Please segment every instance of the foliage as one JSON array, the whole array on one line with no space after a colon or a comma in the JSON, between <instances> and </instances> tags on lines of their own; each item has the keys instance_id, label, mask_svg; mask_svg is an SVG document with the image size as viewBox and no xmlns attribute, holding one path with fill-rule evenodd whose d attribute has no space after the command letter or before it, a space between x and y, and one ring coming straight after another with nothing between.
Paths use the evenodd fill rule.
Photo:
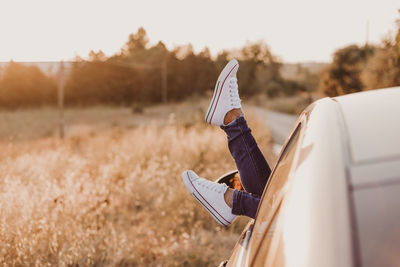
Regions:
<instances>
[{"instance_id":1,"label":"foliage","mask_svg":"<svg viewBox=\"0 0 400 267\"><path fill-rule=\"evenodd\" d=\"M180 100L192 94L203 94L207 90L213 87L213 83L217 75L216 67L207 49L197 54L189 47L179 47L172 51L168 50L163 43L159 42L153 46L149 46L149 39L144 29L140 28L136 34L131 34L120 53L104 60L102 52L91 52L89 60L74 62L67 84L67 104L72 105L110 104L123 105L130 105L137 102L146 103L157 103L162 101L163 83L163 71L165 71L168 98L174 100Z\"/></svg>"},{"instance_id":2,"label":"foliage","mask_svg":"<svg viewBox=\"0 0 400 267\"><path fill-rule=\"evenodd\" d=\"M335 52L332 63L320 74L312 73L305 67L298 65L297 72L292 78L288 79L281 76L282 64L264 41L246 43L241 49L220 52L214 59L207 48L196 54L190 44L170 50L161 42L151 45L145 29L139 28L137 32L129 35L128 40L117 54L108 57L101 51L91 51L87 61L77 58L70 69L66 84L65 93L66 104L70 106L82 106L103 104L129 106L153 104L168 101L179 101L194 95L203 95L212 91L218 74L231 58L238 58L240 65L238 74L241 96L246 97L266 94L269 98L295 96L305 92L310 96L317 90L329 96L334 96L376 88L400 85L400 23L398 23L397 33L394 38L388 38L379 46L366 46L351 45L340 49ZM37 67L26 67L10 61L9 66L0 72L0 103L2 108L16 108L56 104L57 89L54 80L46 76Z\"/></svg>"},{"instance_id":3,"label":"foliage","mask_svg":"<svg viewBox=\"0 0 400 267\"><path fill-rule=\"evenodd\" d=\"M369 60L362 74L362 80L365 85L366 89L371 89L398 86L400 85L400 20L397 21L398 27L397 32L394 38L389 37L384 40L382 46L378 48L376 52L373 57Z\"/></svg>"},{"instance_id":4,"label":"foliage","mask_svg":"<svg viewBox=\"0 0 400 267\"><path fill-rule=\"evenodd\" d=\"M362 91L364 89L364 85L362 84L360 75L368 59L374 52L374 48L369 46L360 47L356 45L350 45L335 52L333 61L323 72L321 77L320 90L328 96L333 96L342 95L350 93Z\"/></svg>"},{"instance_id":5,"label":"foliage","mask_svg":"<svg viewBox=\"0 0 400 267\"><path fill-rule=\"evenodd\" d=\"M218 72L214 62L211 58L209 51L206 49L196 55L190 47L179 47L172 52L168 64L168 88L171 88L168 93L175 99L181 100L185 97L192 95L201 95L210 90L214 89L215 81L218 75ZM184 57L180 59L180 58L184 52Z\"/></svg>"},{"instance_id":6,"label":"foliage","mask_svg":"<svg viewBox=\"0 0 400 267\"><path fill-rule=\"evenodd\" d=\"M181 46L169 51L161 41L152 46L144 28L139 28L137 32L129 35L128 40L117 54L108 57L101 51L90 51L87 61L77 57L68 71L68 76L65 84L65 98L67 106L83 106L100 104L130 106L140 103L144 105L163 102L168 100L179 101L194 95L203 95L213 90L219 73L229 60L234 57L239 59L240 65L238 76L241 95L245 97L262 93L267 94L271 97L293 95L305 90L304 81L287 80L281 77L280 72L281 64L264 41L249 43L237 51L223 51L213 58L207 48L198 53L194 52L191 45ZM13 75L14 71L5 71L2 75L3 79L7 83L2 85L1 97L6 108L11 107L16 108L34 106L45 104L55 104L56 91L55 84L49 85L51 79L46 77L37 68L25 69L21 66L17 79ZM10 80L15 80L19 84L16 88L12 87ZM9 69L16 69L15 63L10 64ZM28 76L24 71L33 74ZM32 76L39 77L35 80Z\"/></svg>"},{"instance_id":7,"label":"foliage","mask_svg":"<svg viewBox=\"0 0 400 267\"><path fill-rule=\"evenodd\" d=\"M48 105L54 105L57 100L57 87L55 81L43 74L39 68L35 66L25 66L21 64L13 62L10 62L4 70L0 78L0 107L13 109L21 107L41 106Z\"/></svg>"},{"instance_id":8,"label":"foliage","mask_svg":"<svg viewBox=\"0 0 400 267\"><path fill-rule=\"evenodd\" d=\"M379 46L370 46L366 45L362 47L356 45L352 45L341 49L335 52L333 62L322 74L319 90L329 96L334 96L366 90L398 86L400 85L400 19L398 19L396 33L393 38L391 35L384 39Z\"/></svg>"},{"instance_id":9,"label":"foliage","mask_svg":"<svg viewBox=\"0 0 400 267\"><path fill-rule=\"evenodd\" d=\"M208 91L212 91L218 74L234 54L233 52L223 51L213 60L207 47L199 53L194 53L191 45L178 47L170 52L161 41L153 46L149 46L149 40L144 29L140 28L136 34L131 34L127 42L118 55L105 59L101 51L97 53L91 51L89 61L76 62L73 66L67 87L69 104L83 104L108 103L128 105L135 102L150 103L161 102L163 88L162 79L163 71L167 72L168 99L181 100L191 95L202 95ZM291 95L303 89L297 82L284 80L280 75L280 68L281 64L272 54L268 46L263 41L247 44L236 54L240 62L239 75L239 84L242 96L249 96L263 92L272 96L281 95Z\"/></svg>"},{"instance_id":10,"label":"foliage","mask_svg":"<svg viewBox=\"0 0 400 267\"><path fill-rule=\"evenodd\" d=\"M248 43L239 51L240 67L238 76L240 77L239 81L239 85L242 95L253 95L261 93L266 93L271 96L278 95L284 88L283 83L284 81L280 75L280 70L281 64L272 54L269 48L265 42L261 41L254 43Z\"/></svg>"},{"instance_id":11,"label":"foliage","mask_svg":"<svg viewBox=\"0 0 400 267\"><path fill-rule=\"evenodd\" d=\"M78 61L73 63L73 64L66 87L65 93L66 103L68 104L81 105L100 104L98 103L111 104L129 105L133 94L135 94L138 90L137 86L135 86L135 77L136 73L121 66L109 64L107 61Z\"/></svg>"}]
</instances>

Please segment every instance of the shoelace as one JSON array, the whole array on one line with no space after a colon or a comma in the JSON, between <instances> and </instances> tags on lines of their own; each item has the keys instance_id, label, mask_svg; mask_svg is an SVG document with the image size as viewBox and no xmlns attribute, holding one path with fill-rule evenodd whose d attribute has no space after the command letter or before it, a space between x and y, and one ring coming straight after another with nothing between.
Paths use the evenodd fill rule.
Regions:
<instances>
[{"instance_id":1,"label":"shoelace","mask_svg":"<svg viewBox=\"0 0 400 267\"><path fill-rule=\"evenodd\" d=\"M239 96L238 89L237 79L233 77L229 79L229 92L231 104L232 107L236 108L240 108L241 106L241 100Z\"/></svg>"},{"instance_id":2,"label":"shoelace","mask_svg":"<svg viewBox=\"0 0 400 267\"><path fill-rule=\"evenodd\" d=\"M197 184L208 189L212 191L214 191L218 193L222 193L224 187L223 184L220 184L215 182L211 182L203 178L200 178L197 180Z\"/></svg>"}]
</instances>

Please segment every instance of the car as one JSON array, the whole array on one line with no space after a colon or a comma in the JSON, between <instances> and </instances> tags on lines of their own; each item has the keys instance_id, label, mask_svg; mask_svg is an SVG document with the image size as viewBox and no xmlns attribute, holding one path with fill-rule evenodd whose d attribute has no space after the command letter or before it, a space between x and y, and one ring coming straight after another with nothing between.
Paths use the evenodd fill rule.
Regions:
<instances>
[{"instance_id":1,"label":"car","mask_svg":"<svg viewBox=\"0 0 400 267\"><path fill-rule=\"evenodd\" d=\"M222 262L220 266L305 266L309 267L386 266L400 266L400 87L396 87L356 93L338 97L320 99L309 106L299 117L292 132L288 137L270 176L259 205L256 218L248 223L235 246L228 261Z\"/></svg>"}]
</instances>

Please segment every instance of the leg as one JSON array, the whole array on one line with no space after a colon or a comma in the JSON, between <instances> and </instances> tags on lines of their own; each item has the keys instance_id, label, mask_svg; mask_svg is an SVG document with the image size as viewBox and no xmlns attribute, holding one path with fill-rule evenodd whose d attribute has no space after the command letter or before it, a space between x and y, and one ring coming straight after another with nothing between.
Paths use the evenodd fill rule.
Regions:
<instances>
[{"instance_id":1,"label":"leg","mask_svg":"<svg viewBox=\"0 0 400 267\"><path fill-rule=\"evenodd\" d=\"M228 136L228 145L240 173L242 183L247 192L253 193L258 195L262 194L271 170L257 145L243 116L238 116L242 113L241 108L241 101L239 95L236 75L240 64L233 58L225 67L218 78L212 99L205 117L206 122L215 125L220 126L224 129Z\"/></svg>"},{"instance_id":2,"label":"leg","mask_svg":"<svg viewBox=\"0 0 400 267\"><path fill-rule=\"evenodd\" d=\"M236 215L244 215L249 217L255 219L256 214L260 200L260 196L242 191L235 190L233 194L232 203L232 213Z\"/></svg>"},{"instance_id":3,"label":"leg","mask_svg":"<svg viewBox=\"0 0 400 267\"><path fill-rule=\"evenodd\" d=\"M225 184L221 184L207 180L198 176L197 174L190 170L183 172L182 177L184 184L191 194L213 217L218 223L224 226L228 226L236 217L238 215L243 215L254 218L259 204L260 197L243 191L234 190L230 188Z\"/></svg>"},{"instance_id":4,"label":"leg","mask_svg":"<svg viewBox=\"0 0 400 267\"><path fill-rule=\"evenodd\" d=\"M226 132L228 140L228 146L232 156L234 159L240 174L240 178L243 186L247 192L261 196L271 172L271 170L263 155L258 147L249 127L247 126L247 122L243 116L240 116L226 126L220 126Z\"/></svg>"},{"instance_id":5,"label":"leg","mask_svg":"<svg viewBox=\"0 0 400 267\"><path fill-rule=\"evenodd\" d=\"M192 171L186 171L182 174L182 178L187 188L192 195L216 220L220 224L226 226L230 224L237 215L245 215L254 218L257 210L260 198L269 177L271 170L258 147L244 118L241 114L241 101L239 97L236 74L239 65L236 60L231 60L223 70L218 78L213 97L211 101L205 117L206 122L211 124L220 126L227 133L229 149L235 161L240 174L241 181L243 186L247 192L239 191L230 189L227 185L215 183L199 177Z\"/></svg>"},{"instance_id":6,"label":"leg","mask_svg":"<svg viewBox=\"0 0 400 267\"><path fill-rule=\"evenodd\" d=\"M228 189L225 193L224 197L227 204L232 210L232 214L237 215L242 215L247 216L254 219L257 211L260 199L260 196L242 191L235 190L231 189Z\"/></svg>"},{"instance_id":7,"label":"leg","mask_svg":"<svg viewBox=\"0 0 400 267\"><path fill-rule=\"evenodd\" d=\"M232 112L228 112L226 117L232 117L225 121L225 123L231 122L228 125L220 127L226 132L228 139L228 146L239 171L242 184L246 191L253 194L234 190L231 198L229 195L228 199L232 199L231 208L232 206L232 213L236 215L243 215L254 218L256 214L261 196L269 177L271 170L260 150L243 116L236 116L231 114L239 114L234 111Z\"/></svg>"}]
</instances>

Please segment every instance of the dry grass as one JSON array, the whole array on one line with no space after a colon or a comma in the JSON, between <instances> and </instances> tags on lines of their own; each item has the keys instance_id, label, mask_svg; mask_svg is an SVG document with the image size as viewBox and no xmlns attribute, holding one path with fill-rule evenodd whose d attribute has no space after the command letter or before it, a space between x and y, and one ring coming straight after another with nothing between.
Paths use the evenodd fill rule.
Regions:
<instances>
[{"instance_id":1,"label":"dry grass","mask_svg":"<svg viewBox=\"0 0 400 267\"><path fill-rule=\"evenodd\" d=\"M228 257L247 219L237 220L229 229L222 228L190 197L181 181L180 174L184 169L193 169L204 177L214 178L235 167L229 154L224 133L216 127L206 126L201 120L204 109L201 103L197 106L192 103L169 106L161 106L148 110L142 115L134 115L124 109L97 108L85 110L68 110L70 126L66 140L60 141L45 129L52 129L53 120L40 118L52 118L55 111L51 109L26 112L4 113L0 115L14 120L13 128L1 129L0 154L0 264L12 266L77 266L215 266L222 260ZM264 152L271 155L271 138L261 122L250 119L256 135ZM72 114L76 116L76 123L71 121ZM19 124L26 120L30 125ZM150 122L149 118L154 118L154 122ZM196 122L189 122L194 117ZM9 126L2 123L2 128Z\"/></svg>"}]
</instances>

